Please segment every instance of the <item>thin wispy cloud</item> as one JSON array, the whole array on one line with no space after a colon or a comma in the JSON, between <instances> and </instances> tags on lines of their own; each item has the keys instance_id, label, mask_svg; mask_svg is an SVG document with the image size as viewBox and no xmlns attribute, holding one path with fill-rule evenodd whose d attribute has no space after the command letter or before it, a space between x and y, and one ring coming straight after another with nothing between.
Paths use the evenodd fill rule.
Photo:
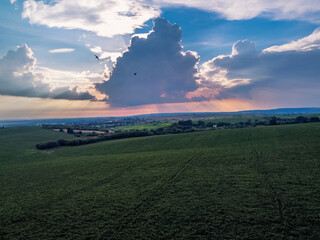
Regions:
<instances>
[{"instance_id":1,"label":"thin wispy cloud","mask_svg":"<svg viewBox=\"0 0 320 240\"><path fill-rule=\"evenodd\" d=\"M122 56L122 52L111 52L105 51L99 46L93 46L95 47L91 47L90 50L91 52L98 55L99 57L99 59L106 59L112 62L116 62L117 58L121 56Z\"/></svg>"},{"instance_id":2,"label":"thin wispy cloud","mask_svg":"<svg viewBox=\"0 0 320 240\"><path fill-rule=\"evenodd\" d=\"M320 49L320 27L313 32L313 33L308 36L298 40L294 41L292 41L289 43L277 46L273 46L268 48L263 51L266 52L274 52L293 51L308 51L318 49Z\"/></svg>"},{"instance_id":3,"label":"thin wispy cloud","mask_svg":"<svg viewBox=\"0 0 320 240\"><path fill-rule=\"evenodd\" d=\"M64 53L73 52L76 50L72 48L61 48L59 49L53 49L48 51L51 53Z\"/></svg>"},{"instance_id":4,"label":"thin wispy cloud","mask_svg":"<svg viewBox=\"0 0 320 240\"><path fill-rule=\"evenodd\" d=\"M238 20L251 19L257 17L261 17L270 18L275 20L286 19L299 19L313 22L320 23L320 16L318 13L320 10L320 0L296 0L288 2L287 0L272 0L268 1L264 0L256 0L252 1L244 0L217 0L213 1L203 0L155 0L160 6L172 7L173 6L184 6L201 9L201 10L215 12L221 15L221 17L231 20Z\"/></svg>"}]
</instances>

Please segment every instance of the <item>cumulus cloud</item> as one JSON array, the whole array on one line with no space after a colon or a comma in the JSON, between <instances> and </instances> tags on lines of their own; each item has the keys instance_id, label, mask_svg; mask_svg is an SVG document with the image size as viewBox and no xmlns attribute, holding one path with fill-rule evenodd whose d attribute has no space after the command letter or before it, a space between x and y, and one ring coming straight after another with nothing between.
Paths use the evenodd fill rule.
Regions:
<instances>
[{"instance_id":1,"label":"cumulus cloud","mask_svg":"<svg viewBox=\"0 0 320 240\"><path fill-rule=\"evenodd\" d=\"M169 6L178 5L201 9L201 10L208 11L217 12L223 17L229 20L236 20L249 19L260 16L266 17L278 20L281 19L299 19L306 20L318 23L320 22L320 17L319 13L320 9L320 0L296 0L292 1L282 0L255 0L251 1L245 0L217 0L213 1L203 0L154 0L161 6Z\"/></svg>"},{"instance_id":2,"label":"cumulus cloud","mask_svg":"<svg viewBox=\"0 0 320 240\"><path fill-rule=\"evenodd\" d=\"M320 99L318 90L320 89L320 69L319 65L320 59L320 48L315 46L318 41L314 36L320 30L316 30L314 33L307 37L292 43L291 46L287 44L281 46L273 47L260 51L255 48L253 43L247 40L239 41L234 44L231 55L224 55L216 57L202 65L200 72L201 78L200 85L206 89L211 89L215 92L214 99L221 99L244 98L251 99L261 99L262 94L266 100L271 100L275 98L279 101L287 102L294 101L300 101L300 103L307 103L310 105L315 105L320 103ZM311 39L315 41L308 41Z\"/></svg>"},{"instance_id":3,"label":"cumulus cloud","mask_svg":"<svg viewBox=\"0 0 320 240\"><path fill-rule=\"evenodd\" d=\"M71 89L68 87L60 87L52 88L49 84L44 82L45 76L40 72L35 71L36 65L36 60L31 49L25 44L14 50L10 50L7 55L0 59L0 94L3 95L18 96L31 97L74 100L94 100L95 98L88 92L77 92L77 86L75 86Z\"/></svg>"},{"instance_id":4,"label":"cumulus cloud","mask_svg":"<svg viewBox=\"0 0 320 240\"><path fill-rule=\"evenodd\" d=\"M111 0L97 0L93 1L81 0L65 0L53 1L53 3L47 3L44 1L26 0L24 3L24 9L22 15L23 18L27 18L31 24L36 24L45 25L49 27L53 27L69 29L79 29L93 32L102 37L112 37L118 34L132 34L136 28L141 28L145 22L160 15L160 10L142 0L119 0L115 1Z\"/></svg>"},{"instance_id":5,"label":"cumulus cloud","mask_svg":"<svg viewBox=\"0 0 320 240\"><path fill-rule=\"evenodd\" d=\"M61 48L59 49L53 49L48 51L51 53L62 53L73 52L76 50L72 48Z\"/></svg>"},{"instance_id":6,"label":"cumulus cloud","mask_svg":"<svg viewBox=\"0 0 320 240\"><path fill-rule=\"evenodd\" d=\"M130 106L155 103L179 102L190 101L186 96L186 93L197 89L196 76L197 70L196 66L200 58L193 51L183 52L181 44L182 32L177 24L170 24L167 20L160 18L154 19L154 25L153 29L146 38L133 37L127 52L124 53L123 56L118 58L108 80L100 84L96 84L96 89L109 96L108 102L113 106Z\"/></svg>"}]
</instances>

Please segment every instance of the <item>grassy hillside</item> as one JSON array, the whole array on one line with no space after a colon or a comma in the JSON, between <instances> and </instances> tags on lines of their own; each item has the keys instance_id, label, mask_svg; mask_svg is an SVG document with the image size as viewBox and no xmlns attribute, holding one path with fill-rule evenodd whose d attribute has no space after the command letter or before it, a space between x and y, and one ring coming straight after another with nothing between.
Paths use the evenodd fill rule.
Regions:
<instances>
[{"instance_id":1,"label":"grassy hillside","mask_svg":"<svg viewBox=\"0 0 320 240\"><path fill-rule=\"evenodd\" d=\"M60 139L62 134L39 128L14 128L0 129L0 239L203 239L320 239L320 124L298 124L281 126L209 131L184 134L157 136L109 141L76 147L64 147L50 151L39 151L33 146L37 143Z\"/></svg>"},{"instance_id":2,"label":"grassy hillside","mask_svg":"<svg viewBox=\"0 0 320 240\"><path fill-rule=\"evenodd\" d=\"M163 123L147 124L140 124L128 126L122 126L114 128L114 130L124 130L122 131L129 130L139 130L148 129L148 130L160 128L166 127L171 125L173 123L171 122L165 122L167 123Z\"/></svg>"},{"instance_id":3,"label":"grassy hillside","mask_svg":"<svg viewBox=\"0 0 320 240\"><path fill-rule=\"evenodd\" d=\"M115 130L137 130L148 129L148 130L167 127L178 121L177 118L180 120L187 120L192 119L194 123L201 121L206 123L211 122L219 123L220 122L234 124L242 122L244 123L250 120L253 124L256 121L260 121L268 123L271 117L276 117L280 119L295 119L296 117L303 116L307 118L316 117L320 117L320 113L315 113L313 114L281 114L277 115L259 114L234 114L226 115L208 114L203 116L204 118L206 117L209 119L202 119L197 116L188 115L183 118L179 119L180 116L175 116L175 120L171 119L165 119L169 122L162 122L164 123L159 122L151 124L145 124L145 123L129 125L125 126L121 126L113 128Z\"/></svg>"}]
</instances>

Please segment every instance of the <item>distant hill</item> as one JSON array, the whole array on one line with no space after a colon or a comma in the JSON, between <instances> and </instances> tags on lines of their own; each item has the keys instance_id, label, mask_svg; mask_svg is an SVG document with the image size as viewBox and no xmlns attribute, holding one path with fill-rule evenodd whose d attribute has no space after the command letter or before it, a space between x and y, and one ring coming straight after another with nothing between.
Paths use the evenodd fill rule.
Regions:
<instances>
[{"instance_id":1,"label":"distant hill","mask_svg":"<svg viewBox=\"0 0 320 240\"><path fill-rule=\"evenodd\" d=\"M231 112L194 112L174 113L166 113L150 114L136 115L131 117L143 117L162 116L169 116L180 115L178 116L185 115L196 115L217 114L221 115L226 114L275 114L307 114L320 113L320 108L314 107L316 108L280 108L276 109L260 110L250 110Z\"/></svg>"},{"instance_id":2,"label":"distant hill","mask_svg":"<svg viewBox=\"0 0 320 240\"><path fill-rule=\"evenodd\" d=\"M320 113L320 108L283 108L263 110L251 110L232 112L195 112L173 113L163 113L149 114L137 115L122 117L104 117L82 118L75 118L53 119L41 119L19 120L0 120L0 127L5 126L3 127L22 126L34 126L46 124L86 124L92 122L97 122L116 121L121 120L127 118L145 118L173 116L195 116L214 115L237 114L265 114L269 115L296 114L309 114Z\"/></svg>"},{"instance_id":3,"label":"distant hill","mask_svg":"<svg viewBox=\"0 0 320 240\"><path fill-rule=\"evenodd\" d=\"M242 113L261 114L307 114L320 113L320 108L279 108L277 109L261 110L257 110L241 111L237 113Z\"/></svg>"}]
</instances>

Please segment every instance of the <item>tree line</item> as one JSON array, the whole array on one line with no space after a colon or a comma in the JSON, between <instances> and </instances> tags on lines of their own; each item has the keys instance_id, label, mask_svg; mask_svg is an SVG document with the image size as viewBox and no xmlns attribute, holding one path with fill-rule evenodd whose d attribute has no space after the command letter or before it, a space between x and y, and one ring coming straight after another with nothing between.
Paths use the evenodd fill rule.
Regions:
<instances>
[{"instance_id":1,"label":"tree line","mask_svg":"<svg viewBox=\"0 0 320 240\"><path fill-rule=\"evenodd\" d=\"M62 146L76 146L88 144L95 143L102 141L112 140L116 139L127 138L137 137L148 136L150 132L142 130L144 131L136 131L120 132L110 135L105 135L96 137L86 138L82 138L71 140L69 140L61 139L55 142L49 142L36 144L36 148L42 150L54 148Z\"/></svg>"},{"instance_id":2,"label":"tree line","mask_svg":"<svg viewBox=\"0 0 320 240\"><path fill-rule=\"evenodd\" d=\"M156 129L146 130L148 129L138 130L134 130L118 132L111 134L99 136L93 134L92 137L86 138L82 138L71 140L67 140L61 139L55 142L49 142L36 144L36 148L42 150L54 148L62 146L76 146L94 143L98 142L103 141L126 138L149 136L157 135L172 134L184 133L196 131L203 129L230 128L234 128L253 127L261 125L265 126L270 125L290 124L297 123L320 122L319 117L309 117L299 116L295 118L280 118L273 116L274 117L269 117L264 120L253 120L249 119L245 122L229 123L230 122L200 121L184 120L176 122L169 126ZM68 128L67 133L72 134L73 133L72 129Z\"/></svg>"}]
</instances>

